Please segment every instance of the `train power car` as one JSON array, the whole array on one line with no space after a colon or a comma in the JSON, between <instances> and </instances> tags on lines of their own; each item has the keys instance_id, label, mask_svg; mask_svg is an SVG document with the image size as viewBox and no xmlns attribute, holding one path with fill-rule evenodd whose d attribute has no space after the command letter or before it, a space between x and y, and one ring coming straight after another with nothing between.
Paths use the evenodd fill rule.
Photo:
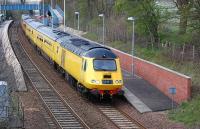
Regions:
<instances>
[{"instance_id":1,"label":"train power car","mask_svg":"<svg viewBox=\"0 0 200 129\"><path fill-rule=\"evenodd\" d=\"M111 96L118 94L123 94L122 88L123 82L119 59L109 48L100 45L91 41L86 40L76 36L48 27L26 15L22 15L21 25L25 33L28 37L33 43L36 47L38 51L44 53L48 59L55 68L62 72L63 76L82 93L90 93L99 95L103 97L105 94Z\"/></svg>"}]
</instances>

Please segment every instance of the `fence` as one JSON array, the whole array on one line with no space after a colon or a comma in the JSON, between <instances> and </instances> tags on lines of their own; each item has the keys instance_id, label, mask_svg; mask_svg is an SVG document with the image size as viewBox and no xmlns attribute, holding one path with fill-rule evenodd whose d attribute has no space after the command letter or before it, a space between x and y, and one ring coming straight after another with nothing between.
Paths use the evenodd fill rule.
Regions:
<instances>
[{"instance_id":1,"label":"fence","mask_svg":"<svg viewBox=\"0 0 200 129\"><path fill-rule=\"evenodd\" d=\"M164 51L164 54L170 57L175 60L180 61L189 61L198 62L199 64L200 60L200 46L188 44L180 44L182 45L175 44L168 42L164 43L162 43L161 49L165 50Z\"/></svg>"}]
</instances>

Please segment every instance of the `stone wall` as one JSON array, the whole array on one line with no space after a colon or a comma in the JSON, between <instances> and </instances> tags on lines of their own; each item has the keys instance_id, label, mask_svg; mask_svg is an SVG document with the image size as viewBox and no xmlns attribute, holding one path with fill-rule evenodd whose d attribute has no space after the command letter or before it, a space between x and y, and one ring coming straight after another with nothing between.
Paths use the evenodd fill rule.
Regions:
<instances>
[{"instance_id":1,"label":"stone wall","mask_svg":"<svg viewBox=\"0 0 200 129\"><path fill-rule=\"evenodd\" d=\"M7 21L4 23L4 27L1 29L2 39L1 37L2 42L1 47L2 51L1 52L2 58L2 62L1 62L4 67L2 70L3 73L5 73L1 75L4 80L5 81L9 81L7 82L11 85L15 85L16 87L14 88L18 91L27 91L27 90L24 79L23 74L23 70L22 72L21 66L18 61L12 48L8 37L8 31L9 25L10 25L12 21Z\"/></svg>"}]
</instances>

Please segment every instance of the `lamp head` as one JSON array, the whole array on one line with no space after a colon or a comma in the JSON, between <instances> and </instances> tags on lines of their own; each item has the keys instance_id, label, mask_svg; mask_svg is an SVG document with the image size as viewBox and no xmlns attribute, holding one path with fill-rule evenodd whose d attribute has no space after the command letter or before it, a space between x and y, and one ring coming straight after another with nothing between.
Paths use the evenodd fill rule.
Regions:
<instances>
[{"instance_id":1,"label":"lamp head","mask_svg":"<svg viewBox=\"0 0 200 129\"><path fill-rule=\"evenodd\" d=\"M78 15L80 13L76 11L75 14Z\"/></svg>"},{"instance_id":2,"label":"lamp head","mask_svg":"<svg viewBox=\"0 0 200 129\"><path fill-rule=\"evenodd\" d=\"M129 22L130 21L134 21L136 19L133 17L128 17Z\"/></svg>"},{"instance_id":3,"label":"lamp head","mask_svg":"<svg viewBox=\"0 0 200 129\"><path fill-rule=\"evenodd\" d=\"M99 14L99 17L103 17L105 15L103 14Z\"/></svg>"}]
</instances>

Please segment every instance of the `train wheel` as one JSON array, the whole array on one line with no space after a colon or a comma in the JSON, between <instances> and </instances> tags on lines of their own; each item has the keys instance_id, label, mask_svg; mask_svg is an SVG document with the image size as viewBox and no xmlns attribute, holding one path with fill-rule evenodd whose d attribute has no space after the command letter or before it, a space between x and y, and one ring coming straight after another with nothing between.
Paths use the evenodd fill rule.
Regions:
<instances>
[{"instance_id":1,"label":"train wheel","mask_svg":"<svg viewBox=\"0 0 200 129\"><path fill-rule=\"evenodd\" d=\"M77 85L77 91L82 94L82 86L79 82Z\"/></svg>"},{"instance_id":2,"label":"train wheel","mask_svg":"<svg viewBox=\"0 0 200 129\"><path fill-rule=\"evenodd\" d=\"M70 74L69 76L69 82L71 86L75 87L76 83L75 85L75 80Z\"/></svg>"},{"instance_id":3,"label":"train wheel","mask_svg":"<svg viewBox=\"0 0 200 129\"><path fill-rule=\"evenodd\" d=\"M56 62L54 62L53 66L56 71L58 68L58 66Z\"/></svg>"},{"instance_id":4,"label":"train wheel","mask_svg":"<svg viewBox=\"0 0 200 129\"><path fill-rule=\"evenodd\" d=\"M114 100L113 95L110 95L110 102L113 103L114 103Z\"/></svg>"},{"instance_id":5,"label":"train wheel","mask_svg":"<svg viewBox=\"0 0 200 129\"><path fill-rule=\"evenodd\" d=\"M101 102L103 99L104 98L102 94L99 94L99 101Z\"/></svg>"},{"instance_id":6,"label":"train wheel","mask_svg":"<svg viewBox=\"0 0 200 129\"><path fill-rule=\"evenodd\" d=\"M34 45L35 50L38 51L37 48L38 50L37 46L38 45ZM29 41L29 43L30 43L30 42Z\"/></svg>"},{"instance_id":7,"label":"train wheel","mask_svg":"<svg viewBox=\"0 0 200 129\"><path fill-rule=\"evenodd\" d=\"M64 77L69 83L69 75L66 71L65 73L65 77Z\"/></svg>"},{"instance_id":8,"label":"train wheel","mask_svg":"<svg viewBox=\"0 0 200 129\"><path fill-rule=\"evenodd\" d=\"M40 56L42 56L42 54L40 48L39 49L36 45L37 49L37 51Z\"/></svg>"},{"instance_id":9,"label":"train wheel","mask_svg":"<svg viewBox=\"0 0 200 129\"><path fill-rule=\"evenodd\" d=\"M59 72L60 72L62 77L65 78L65 72L66 74L65 70L61 67L59 67Z\"/></svg>"},{"instance_id":10,"label":"train wheel","mask_svg":"<svg viewBox=\"0 0 200 129\"><path fill-rule=\"evenodd\" d=\"M49 62L51 66L53 66L54 62L49 56Z\"/></svg>"},{"instance_id":11,"label":"train wheel","mask_svg":"<svg viewBox=\"0 0 200 129\"><path fill-rule=\"evenodd\" d=\"M94 95L93 95L90 93L87 94L87 99L90 101L94 102L95 98Z\"/></svg>"}]
</instances>

